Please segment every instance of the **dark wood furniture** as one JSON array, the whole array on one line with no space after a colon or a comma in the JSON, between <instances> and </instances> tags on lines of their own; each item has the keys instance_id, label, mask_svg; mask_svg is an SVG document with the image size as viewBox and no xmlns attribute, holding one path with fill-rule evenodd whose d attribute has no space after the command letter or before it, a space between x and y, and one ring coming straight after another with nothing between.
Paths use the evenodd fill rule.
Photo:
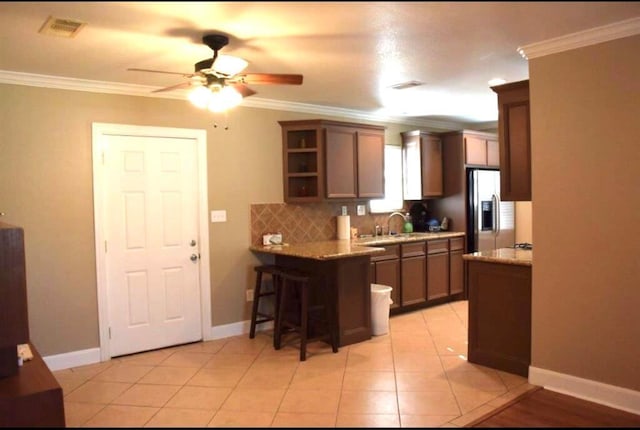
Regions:
<instances>
[{"instance_id":1,"label":"dark wood furniture","mask_svg":"<svg viewBox=\"0 0 640 430\"><path fill-rule=\"evenodd\" d=\"M28 310L26 286L26 274L24 242L24 230L19 227L0 222L0 352L2 356L0 360L0 427L65 427L64 407L62 389L33 344L29 343ZM17 345L28 343L34 357L18 367Z\"/></svg>"},{"instance_id":2,"label":"dark wood furniture","mask_svg":"<svg viewBox=\"0 0 640 430\"><path fill-rule=\"evenodd\" d=\"M305 271L313 277L313 282L319 285L314 290L326 289L329 293L337 319L338 343L340 347L370 339L372 335L371 322L370 260L370 256L356 256L334 259L322 260L282 255L276 255L275 264L281 267ZM322 301L317 294L310 299L317 303Z\"/></svg>"},{"instance_id":3,"label":"dark wood furniture","mask_svg":"<svg viewBox=\"0 0 640 430\"><path fill-rule=\"evenodd\" d=\"M291 203L311 202L329 199L345 199L384 198L384 159L385 127L372 125L325 120L302 120L300 121L279 121L282 130L283 142L283 173L284 201Z\"/></svg>"},{"instance_id":4,"label":"dark wood furniture","mask_svg":"<svg viewBox=\"0 0 640 430\"><path fill-rule=\"evenodd\" d=\"M372 282L391 287L392 289L390 297L393 302L389 307L392 312L401 306L400 293L401 282L400 265L400 245L389 245L383 247L385 252L371 256L371 276Z\"/></svg>"},{"instance_id":5,"label":"dark wood furniture","mask_svg":"<svg viewBox=\"0 0 640 430\"><path fill-rule=\"evenodd\" d=\"M499 135L501 178L501 200L506 201L531 201L531 154L530 131L529 80L491 87L498 95L499 119Z\"/></svg>"},{"instance_id":6,"label":"dark wood furniture","mask_svg":"<svg viewBox=\"0 0 640 430\"><path fill-rule=\"evenodd\" d=\"M402 142L403 174L403 191L405 200L419 200L443 196L444 191L443 184L443 163L442 142L440 137L436 134L420 130L401 132Z\"/></svg>"},{"instance_id":7,"label":"dark wood furniture","mask_svg":"<svg viewBox=\"0 0 640 430\"><path fill-rule=\"evenodd\" d=\"M376 245L384 248L384 252L371 256L370 275L373 283L384 285L392 287L391 298L393 302L390 308L390 314L397 314L451 301L465 299L466 295L464 283L464 266L462 256L464 252L465 237L461 236L454 237L385 245Z\"/></svg>"},{"instance_id":8,"label":"dark wood furniture","mask_svg":"<svg viewBox=\"0 0 640 430\"><path fill-rule=\"evenodd\" d=\"M0 378L18 374L17 345L27 343L29 339L28 312L27 301L24 243L24 233L22 228L0 222Z\"/></svg>"},{"instance_id":9,"label":"dark wood furniture","mask_svg":"<svg viewBox=\"0 0 640 430\"><path fill-rule=\"evenodd\" d=\"M337 323L334 315L330 289L314 280L315 275L298 270L288 269L278 269L278 303L276 307L276 315L274 331L274 346L278 351L281 347L283 333L288 329L298 334L300 341L300 361L306 361L307 343L316 340L328 340L334 353L338 353ZM316 293L317 300L313 300L312 293Z\"/></svg>"},{"instance_id":10,"label":"dark wood furniture","mask_svg":"<svg viewBox=\"0 0 640 430\"><path fill-rule=\"evenodd\" d=\"M62 389L33 344L29 344L34 358L27 361L19 368L19 372L12 376L0 378L0 427L65 427L65 415Z\"/></svg>"},{"instance_id":11,"label":"dark wood furniture","mask_svg":"<svg viewBox=\"0 0 640 430\"><path fill-rule=\"evenodd\" d=\"M275 321L275 303L276 293L278 286L278 278L279 272L277 266L273 265L262 265L260 266L255 266L254 270L256 273L256 281L254 289L254 298L252 308L249 337L253 339L255 336L256 326L259 324ZM272 297L273 300L270 313L266 311L260 305L263 299L261 298ZM269 275L271 279L272 287L271 289L263 289L263 275L265 274Z\"/></svg>"},{"instance_id":12,"label":"dark wood furniture","mask_svg":"<svg viewBox=\"0 0 640 430\"><path fill-rule=\"evenodd\" d=\"M517 264L472 260L465 260L469 315L468 352L468 361L527 377L531 358L531 266Z\"/></svg>"}]
</instances>

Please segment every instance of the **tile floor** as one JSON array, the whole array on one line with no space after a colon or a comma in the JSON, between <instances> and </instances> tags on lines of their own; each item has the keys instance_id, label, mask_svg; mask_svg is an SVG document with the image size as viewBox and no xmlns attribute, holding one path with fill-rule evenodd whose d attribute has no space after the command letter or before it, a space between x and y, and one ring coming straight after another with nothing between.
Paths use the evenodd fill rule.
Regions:
<instances>
[{"instance_id":1,"label":"tile floor","mask_svg":"<svg viewBox=\"0 0 640 430\"><path fill-rule=\"evenodd\" d=\"M526 378L466 362L468 302L458 301L390 318L389 333L374 337L368 341L343 347L335 355L328 344L317 342L310 344L306 361L300 363L297 345L291 344L278 351L273 350L271 331L260 332L255 339L249 339L248 334L116 358L106 362L53 372L64 390L66 422L69 427L388 427L461 427L532 388Z\"/></svg>"}]
</instances>

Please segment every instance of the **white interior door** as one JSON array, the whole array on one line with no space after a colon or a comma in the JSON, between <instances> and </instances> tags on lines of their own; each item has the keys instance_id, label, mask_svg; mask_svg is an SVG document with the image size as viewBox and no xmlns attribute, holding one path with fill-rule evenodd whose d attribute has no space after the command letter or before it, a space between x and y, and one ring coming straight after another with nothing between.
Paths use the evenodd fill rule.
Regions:
<instances>
[{"instance_id":1,"label":"white interior door","mask_svg":"<svg viewBox=\"0 0 640 430\"><path fill-rule=\"evenodd\" d=\"M112 135L104 137L104 208L105 262L110 340L109 347L111 357L195 341L202 339L201 320L201 303L199 277L198 186L198 151L194 140L175 138Z\"/></svg>"}]
</instances>

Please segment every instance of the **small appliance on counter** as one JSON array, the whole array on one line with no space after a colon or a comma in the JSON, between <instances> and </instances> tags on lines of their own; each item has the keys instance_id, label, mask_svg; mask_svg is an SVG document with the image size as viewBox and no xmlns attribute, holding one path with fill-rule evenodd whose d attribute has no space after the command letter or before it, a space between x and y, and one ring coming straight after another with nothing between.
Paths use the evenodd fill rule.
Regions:
<instances>
[{"instance_id":1,"label":"small appliance on counter","mask_svg":"<svg viewBox=\"0 0 640 430\"><path fill-rule=\"evenodd\" d=\"M409 210L409 214L413 227L413 231L418 232L425 232L429 231L429 226L428 221L432 218L425 204L421 202L417 202L412 204Z\"/></svg>"}]
</instances>

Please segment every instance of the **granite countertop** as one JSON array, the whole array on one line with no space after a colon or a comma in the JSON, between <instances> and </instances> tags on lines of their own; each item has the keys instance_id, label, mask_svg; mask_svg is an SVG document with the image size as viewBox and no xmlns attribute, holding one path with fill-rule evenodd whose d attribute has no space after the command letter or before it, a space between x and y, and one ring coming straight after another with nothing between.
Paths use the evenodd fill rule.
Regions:
<instances>
[{"instance_id":1,"label":"granite countertop","mask_svg":"<svg viewBox=\"0 0 640 430\"><path fill-rule=\"evenodd\" d=\"M394 235L388 235L356 238L358 239L351 239L354 244L369 246L388 245L429 240L450 238L457 237L465 237L465 232L415 232L413 233L405 233Z\"/></svg>"},{"instance_id":2,"label":"granite countertop","mask_svg":"<svg viewBox=\"0 0 640 430\"><path fill-rule=\"evenodd\" d=\"M250 250L257 252L321 260L326 260L376 254L380 252L384 252L384 248L379 248L362 245L350 240L329 240L324 241L277 245L255 246L251 246Z\"/></svg>"},{"instance_id":3,"label":"granite countertop","mask_svg":"<svg viewBox=\"0 0 640 430\"><path fill-rule=\"evenodd\" d=\"M372 255L377 253L384 252L384 248L377 247L386 245L446 238L464 236L464 232L448 232L428 233L417 233L401 234L389 236L381 236L342 240L334 240L277 245L254 245L249 248L252 251L264 253L322 260L343 258L366 255Z\"/></svg>"},{"instance_id":4,"label":"granite countertop","mask_svg":"<svg viewBox=\"0 0 640 430\"><path fill-rule=\"evenodd\" d=\"M532 250L528 250L516 248L500 248L500 249L476 252L462 255L464 260L471 260L488 262L493 263L499 263L515 265L532 266Z\"/></svg>"}]
</instances>

